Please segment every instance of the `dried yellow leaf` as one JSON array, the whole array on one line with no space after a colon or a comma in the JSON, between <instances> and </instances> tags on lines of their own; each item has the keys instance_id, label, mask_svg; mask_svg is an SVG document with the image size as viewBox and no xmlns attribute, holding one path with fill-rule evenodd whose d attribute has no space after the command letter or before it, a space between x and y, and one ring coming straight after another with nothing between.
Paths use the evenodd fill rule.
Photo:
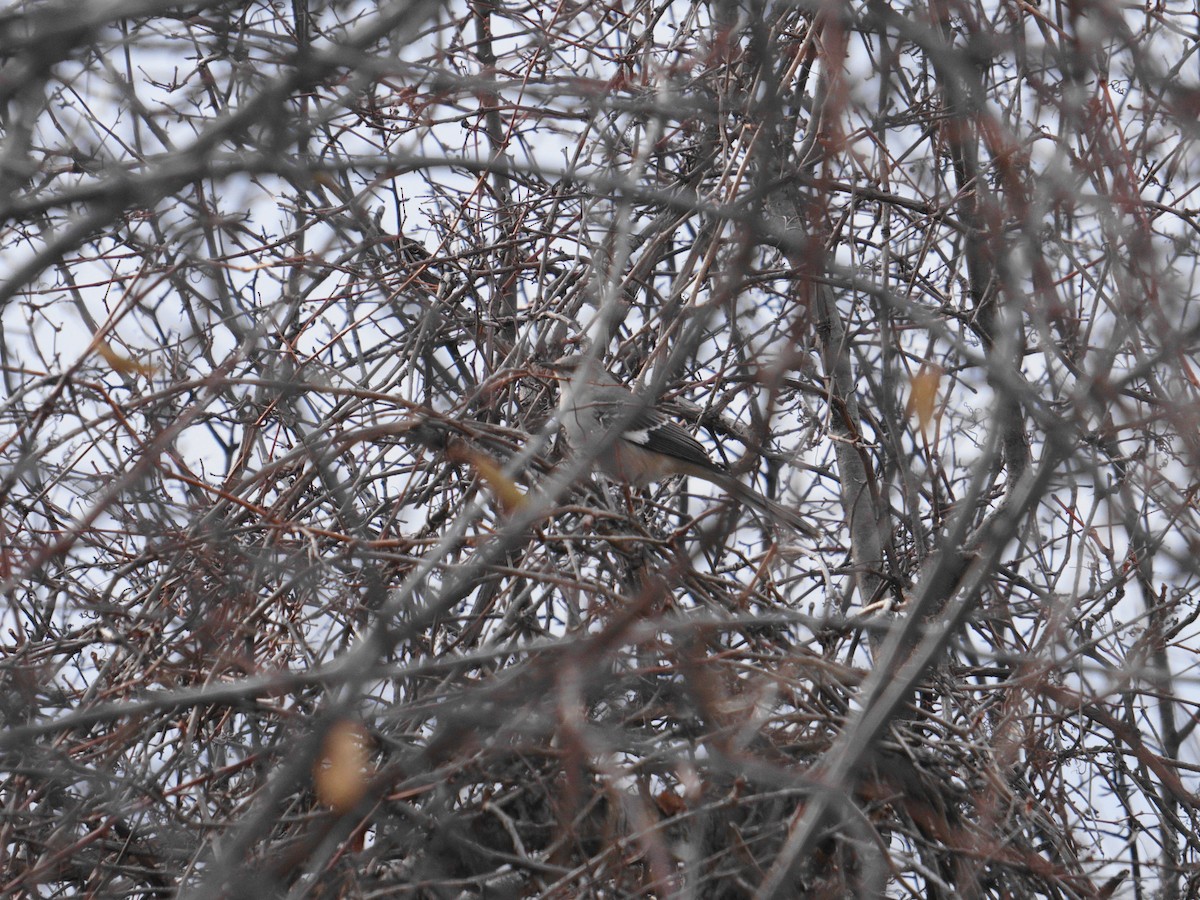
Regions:
<instances>
[{"instance_id":1,"label":"dried yellow leaf","mask_svg":"<svg viewBox=\"0 0 1200 900\"><path fill-rule=\"evenodd\" d=\"M318 800L340 815L350 812L362 799L366 792L370 777L369 756L368 749L370 741L364 728L356 722L344 720L333 725L326 734L321 754L314 768L313 779Z\"/></svg>"}]
</instances>

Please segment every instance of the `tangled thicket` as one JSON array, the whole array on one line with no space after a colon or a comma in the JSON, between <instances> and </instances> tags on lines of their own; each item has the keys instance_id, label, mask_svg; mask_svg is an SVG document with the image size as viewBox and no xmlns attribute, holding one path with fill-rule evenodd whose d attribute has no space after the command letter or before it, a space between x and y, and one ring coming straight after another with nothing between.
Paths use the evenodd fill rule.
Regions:
<instances>
[{"instance_id":1,"label":"tangled thicket","mask_svg":"<svg viewBox=\"0 0 1200 900\"><path fill-rule=\"evenodd\" d=\"M1046 2L658 2L527 4L524 0L30 3L0 14L0 367L0 616L0 893L37 896L794 897L1186 897L1200 893L1196 671L1200 458L1200 313L1197 308L1200 44L1192 5ZM591 475L586 462L614 433L573 454L556 438L554 356L582 349L655 396L734 472L820 528L818 541L791 534L693 479L636 491Z\"/></svg>"}]
</instances>

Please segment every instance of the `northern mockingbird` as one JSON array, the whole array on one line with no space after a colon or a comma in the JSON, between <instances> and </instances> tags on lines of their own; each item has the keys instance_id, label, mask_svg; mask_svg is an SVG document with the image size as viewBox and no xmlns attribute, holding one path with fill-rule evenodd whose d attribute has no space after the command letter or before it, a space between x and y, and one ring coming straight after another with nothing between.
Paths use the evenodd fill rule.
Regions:
<instances>
[{"instance_id":1,"label":"northern mockingbird","mask_svg":"<svg viewBox=\"0 0 1200 900\"><path fill-rule=\"evenodd\" d=\"M809 537L817 538L822 533L796 513L743 484L722 465L711 459L702 444L654 404L636 396L593 361L586 372L578 372L586 364L583 356L568 356L554 362L549 367L560 374L559 420L561 428L570 446L577 451L592 442L607 440L594 462L597 467L615 480L639 487L676 475L693 476L718 486L735 499ZM620 435L606 439L607 434L618 420L624 423Z\"/></svg>"}]
</instances>

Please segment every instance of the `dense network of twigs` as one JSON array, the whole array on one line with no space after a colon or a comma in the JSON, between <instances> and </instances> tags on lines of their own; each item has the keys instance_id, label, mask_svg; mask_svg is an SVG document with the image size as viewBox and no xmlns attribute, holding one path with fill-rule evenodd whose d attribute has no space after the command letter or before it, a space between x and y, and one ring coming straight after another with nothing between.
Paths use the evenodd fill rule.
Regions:
<instances>
[{"instance_id":1,"label":"dense network of twigs","mask_svg":"<svg viewBox=\"0 0 1200 900\"><path fill-rule=\"evenodd\" d=\"M62 3L17 0L0 15L0 726L0 895L55 897L1194 897L1200 892L1197 709L1200 441L1199 26L1192 3L728 0L531 3L526 0ZM818 541L792 533L693 478L637 490L593 475L587 461L618 435L568 449L555 434L561 380L545 362L582 349L665 407L743 480L819 527Z\"/></svg>"}]
</instances>

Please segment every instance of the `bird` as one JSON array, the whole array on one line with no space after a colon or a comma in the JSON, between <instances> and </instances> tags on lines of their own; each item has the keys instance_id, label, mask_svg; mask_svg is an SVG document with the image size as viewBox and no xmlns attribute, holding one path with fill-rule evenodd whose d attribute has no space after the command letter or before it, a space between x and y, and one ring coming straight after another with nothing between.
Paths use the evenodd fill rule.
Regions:
<instances>
[{"instance_id":1,"label":"bird","mask_svg":"<svg viewBox=\"0 0 1200 900\"><path fill-rule=\"evenodd\" d=\"M621 433L607 442L595 459L595 466L615 481L638 487L678 475L695 477L717 486L734 499L808 537L819 538L822 533L798 513L770 499L740 481L726 467L712 459L702 444L658 405L635 394L594 361L576 353L556 360L548 365L560 381L558 413L559 424L569 446L577 452L592 442L602 440L619 420L623 425Z\"/></svg>"}]
</instances>

